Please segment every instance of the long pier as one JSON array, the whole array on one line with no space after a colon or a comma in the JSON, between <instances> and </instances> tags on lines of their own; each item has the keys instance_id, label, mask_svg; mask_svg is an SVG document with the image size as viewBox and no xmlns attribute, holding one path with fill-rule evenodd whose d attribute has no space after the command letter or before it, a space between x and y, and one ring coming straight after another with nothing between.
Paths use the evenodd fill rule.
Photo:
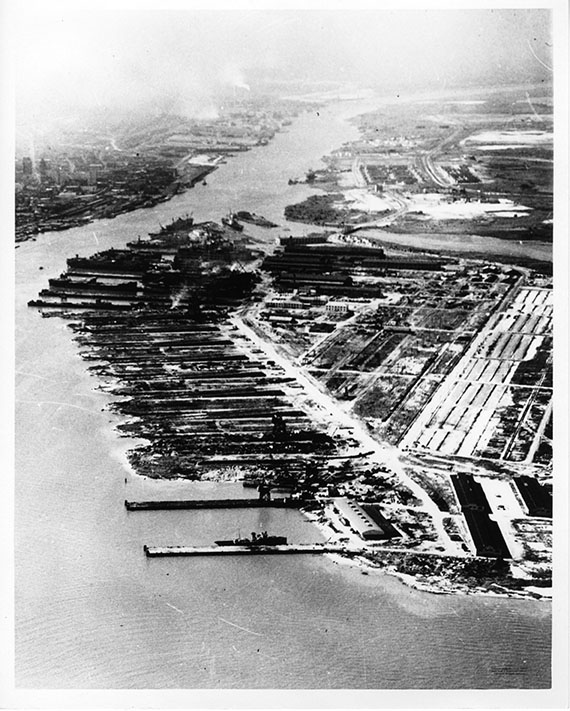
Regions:
<instances>
[{"instance_id":1,"label":"long pier","mask_svg":"<svg viewBox=\"0 0 570 711\"><path fill-rule=\"evenodd\" d=\"M264 545L246 546L211 546L207 547L171 546L154 547L145 545L144 550L147 557L192 556L216 556L239 555L269 555L304 554L345 553L357 554L362 551L358 549L354 549L341 545L317 544L296 544L292 545L284 545L270 546Z\"/></svg>"},{"instance_id":2,"label":"long pier","mask_svg":"<svg viewBox=\"0 0 570 711\"><path fill-rule=\"evenodd\" d=\"M265 508L265 507L298 509L309 504L313 503L314 499L295 499L286 498L282 499L271 499L268 501L261 499L181 499L174 501L127 501L125 498L125 508L129 511L161 511L171 509L228 509Z\"/></svg>"},{"instance_id":3,"label":"long pier","mask_svg":"<svg viewBox=\"0 0 570 711\"><path fill-rule=\"evenodd\" d=\"M265 507L288 508L299 508L305 505L312 503L313 500L305 500L286 498L280 498L268 500L257 499L204 499L153 501L155 500L139 501L133 501L125 500L125 506L128 511L145 510L195 509L240 508L260 508Z\"/></svg>"}]
</instances>

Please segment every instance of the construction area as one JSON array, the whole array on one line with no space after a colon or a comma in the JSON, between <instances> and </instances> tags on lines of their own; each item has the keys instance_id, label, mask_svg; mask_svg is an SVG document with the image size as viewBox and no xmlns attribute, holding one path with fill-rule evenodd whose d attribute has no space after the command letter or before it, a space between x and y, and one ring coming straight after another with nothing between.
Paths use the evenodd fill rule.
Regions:
<instances>
[{"instance_id":1,"label":"construction area","mask_svg":"<svg viewBox=\"0 0 570 711\"><path fill-rule=\"evenodd\" d=\"M269 340L335 400L346 414L363 423L374 440L397 445L406 474L423 488L438 507L446 535L465 554L523 559L536 568L550 564L549 536L545 531L545 511L551 514L552 360L552 291L550 278L526 268L441 257L396 255L367 239L351 236L350 246L342 235L326 233L319 238L285 240L277 252L263 261L262 268L270 273L272 290L245 310L242 318L260 338ZM476 510L461 500L453 476L474 477L481 496L490 500ZM551 504L528 505L519 486L526 475ZM368 494L365 480L350 487L362 495Z\"/></svg>"}]
</instances>

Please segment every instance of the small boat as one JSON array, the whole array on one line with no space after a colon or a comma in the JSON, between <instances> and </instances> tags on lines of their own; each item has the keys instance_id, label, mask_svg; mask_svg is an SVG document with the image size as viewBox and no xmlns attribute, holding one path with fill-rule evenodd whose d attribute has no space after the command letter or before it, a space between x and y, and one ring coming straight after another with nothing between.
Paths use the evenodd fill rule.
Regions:
<instances>
[{"instance_id":1,"label":"small boat","mask_svg":"<svg viewBox=\"0 0 570 711\"><path fill-rule=\"evenodd\" d=\"M265 531L259 535L252 531L251 538L238 538L231 540L218 540L214 542L218 546L248 546L252 547L259 546L268 546L287 545L287 538L283 536L276 536L268 535L267 531Z\"/></svg>"}]
</instances>

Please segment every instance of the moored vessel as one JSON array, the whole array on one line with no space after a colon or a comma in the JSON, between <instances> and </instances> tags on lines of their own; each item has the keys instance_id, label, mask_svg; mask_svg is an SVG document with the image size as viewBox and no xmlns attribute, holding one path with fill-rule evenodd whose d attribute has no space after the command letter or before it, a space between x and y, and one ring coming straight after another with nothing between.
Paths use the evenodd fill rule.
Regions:
<instances>
[{"instance_id":1,"label":"moored vessel","mask_svg":"<svg viewBox=\"0 0 570 711\"><path fill-rule=\"evenodd\" d=\"M237 221L236 216L232 211L226 216L221 219L222 224L232 229L240 232L244 229L242 225Z\"/></svg>"},{"instance_id":2,"label":"moored vessel","mask_svg":"<svg viewBox=\"0 0 570 711\"><path fill-rule=\"evenodd\" d=\"M284 536L280 536L268 535L267 530L258 535L253 531L250 538L238 538L231 540L218 540L214 542L218 546L268 546L287 545L287 538Z\"/></svg>"}]
</instances>

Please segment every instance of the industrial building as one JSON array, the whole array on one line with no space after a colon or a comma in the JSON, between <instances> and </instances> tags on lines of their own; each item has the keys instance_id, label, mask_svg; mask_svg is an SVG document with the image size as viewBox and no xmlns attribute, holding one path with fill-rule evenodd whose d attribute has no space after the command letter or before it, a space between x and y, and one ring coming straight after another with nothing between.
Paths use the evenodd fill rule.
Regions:
<instances>
[{"instance_id":1,"label":"industrial building","mask_svg":"<svg viewBox=\"0 0 570 711\"><path fill-rule=\"evenodd\" d=\"M513 479L527 509L530 516L552 518L553 511L552 498L552 494L546 486L540 484L535 478L528 476L520 476Z\"/></svg>"},{"instance_id":2,"label":"industrial building","mask_svg":"<svg viewBox=\"0 0 570 711\"><path fill-rule=\"evenodd\" d=\"M492 511L488 502L482 487L471 475L463 474L455 474L450 476L462 511L470 510L471 511L478 511L488 514Z\"/></svg>"},{"instance_id":3,"label":"industrial building","mask_svg":"<svg viewBox=\"0 0 570 711\"><path fill-rule=\"evenodd\" d=\"M496 522L490 519L488 515L480 511L474 510L464 510L463 513L468 526L478 556L502 558L510 558L511 556L499 527Z\"/></svg>"},{"instance_id":4,"label":"industrial building","mask_svg":"<svg viewBox=\"0 0 570 711\"><path fill-rule=\"evenodd\" d=\"M295 299L285 298L274 298L266 301L264 305L268 308L281 309L292 309L297 310L306 308L306 305L300 301Z\"/></svg>"},{"instance_id":5,"label":"industrial building","mask_svg":"<svg viewBox=\"0 0 570 711\"><path fill-rule=\"evenodd\" d=\"M325 307L326 312L333 313L347 313L351 310L351 306L349 303L340 301L329 301Z\"/></svg>"},{"instance_id":6,"label":"industrial building","mask_svg":"<svg viewBox=\"0 0 570 711\"><path fill-rule=\"evenodd\" d=\"M482 487L470 474L456 474L450 476L453 485L478 556L505 558L512 557L499 527L496 522L489 517L491 509Z\"/></svg>"},{"instance_id":7,"label":"industrial building","mask_svg":"<svg viewBox=\"0 0 570 711\"><path fill-rule=\"evenodd\" d=\"M382 517L375 516L374 518L361 506L345 497L334 498L334 505L335 509L342 519L344 519L353 530L365 540L384 540L399 535L392 525Z\"/></svg>"}]
</instances>

